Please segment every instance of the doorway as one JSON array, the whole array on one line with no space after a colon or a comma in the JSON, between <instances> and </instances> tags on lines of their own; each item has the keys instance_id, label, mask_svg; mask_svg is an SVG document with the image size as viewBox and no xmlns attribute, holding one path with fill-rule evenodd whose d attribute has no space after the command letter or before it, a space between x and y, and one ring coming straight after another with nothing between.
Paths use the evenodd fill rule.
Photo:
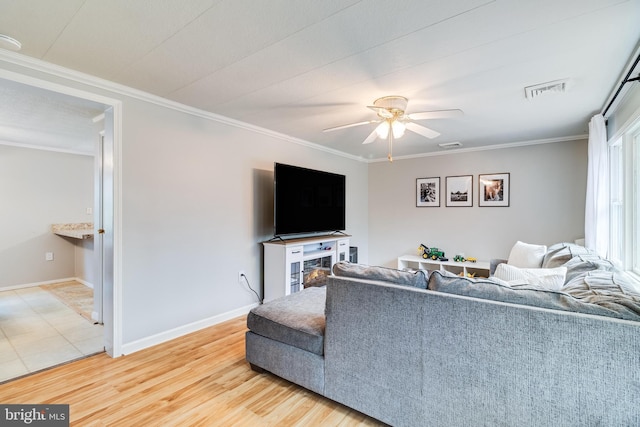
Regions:
<instances>
[{"instance_id":1,"label":"doorway","mask_svg":"<svg viewBox=\"0 0 640 427\"><path fill-rule=\"evenodd\" d=\"M54 97L58 103L59 108L73 110L89 103L94 107L99 106L102 110L102 132L99 139L99 143L95 143L94 153L95 161L94 180L99 181L100 193L95 195L93 208L96 233L93 267L95 271L94 292L95 296L93 315L104 324L104 334L103 341L105 350L112 356L119 356L120 338L117 334L115 326L119 319L115 314L114 281L114 231L114 196L114 170L118 163L114 156L114 148L118 142L115 137L121 133L115 131L116 123L119 123L120 101L111 99L44 81L0 70L0 87L6 82L13 85L21 84L33 91L38 91L43 98ZM65 150L51 146L37 147L21 144L32 148L46 150ZM22 141L8 143L19 147ZM32 128L38 128L39 124L33 123ZM100 234L97 230L104 230ZM7 138L3 138L3 144Z\"/></svg>"}]
</instances>

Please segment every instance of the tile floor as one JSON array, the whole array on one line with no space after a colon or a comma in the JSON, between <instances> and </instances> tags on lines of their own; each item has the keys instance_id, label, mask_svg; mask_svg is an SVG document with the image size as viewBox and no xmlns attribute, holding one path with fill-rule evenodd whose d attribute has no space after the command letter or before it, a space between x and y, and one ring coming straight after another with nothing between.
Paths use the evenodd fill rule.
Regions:
<instances>
[{"instance_id":1,"label":"tile floor","mask_svg":"<svg viewBox=\"0 0 640 427\"><path fill-rule=\"evenodd\" d=\"M74 311L48 292L38 287L31 287L22 289L0 292L0 382L103 351L103 326L93 324Z\"/></svg>"}]
</instances>

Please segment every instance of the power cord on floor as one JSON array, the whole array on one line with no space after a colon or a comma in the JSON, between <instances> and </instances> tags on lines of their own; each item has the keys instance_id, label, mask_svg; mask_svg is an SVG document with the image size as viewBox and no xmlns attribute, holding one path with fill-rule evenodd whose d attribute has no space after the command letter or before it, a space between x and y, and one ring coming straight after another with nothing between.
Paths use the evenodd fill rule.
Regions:
<instances>
[{"instance_id":1,"label":"power cord on floor","mask_svg":"<svg viewBox=\"0 0 640 427\"><path fill-rule=\"evenodd\" d=\"M261 299L259 295L251 286L249 281L247 277L244 273L241 273L240 275L245 281L250 290L255 294L260 304L263 304L263 300Z\"/></svg>"}]
</instances>

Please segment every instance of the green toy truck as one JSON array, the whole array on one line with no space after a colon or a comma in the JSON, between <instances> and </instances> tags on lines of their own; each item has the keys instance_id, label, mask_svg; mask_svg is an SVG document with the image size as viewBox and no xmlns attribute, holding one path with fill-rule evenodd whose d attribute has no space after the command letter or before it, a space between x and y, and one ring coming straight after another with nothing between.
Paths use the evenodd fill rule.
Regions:
<instances>
[{"instance_id":1,"label":"green toy truck","mask_svg":"<svg viewBox=\"0 0 640 427\"><path fill-rule=\"evenodd\" d=\"M421 244L418 249L418 253L425 259L429 259L443 261L449 260L445 257L445 252L435 247L430 248L423 244Z\"/></svg>"}]
</instances>

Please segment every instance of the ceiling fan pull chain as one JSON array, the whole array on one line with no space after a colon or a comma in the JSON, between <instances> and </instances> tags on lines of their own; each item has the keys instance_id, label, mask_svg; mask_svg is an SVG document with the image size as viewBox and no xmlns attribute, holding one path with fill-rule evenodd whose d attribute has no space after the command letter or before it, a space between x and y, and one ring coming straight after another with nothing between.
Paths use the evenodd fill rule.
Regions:
<instances>
[{"instance_id":1,"label":"ceiling fan pull chain","mask_svg":"<svg viewBox=\"0 0 640 427\"><path fill-rule=\"evenodd\" d=\"M393 136L392 132L389 132L388 137L388 159L391 163L393 161L392 156L392 150Z\"/></svg>"}]
</instances>

